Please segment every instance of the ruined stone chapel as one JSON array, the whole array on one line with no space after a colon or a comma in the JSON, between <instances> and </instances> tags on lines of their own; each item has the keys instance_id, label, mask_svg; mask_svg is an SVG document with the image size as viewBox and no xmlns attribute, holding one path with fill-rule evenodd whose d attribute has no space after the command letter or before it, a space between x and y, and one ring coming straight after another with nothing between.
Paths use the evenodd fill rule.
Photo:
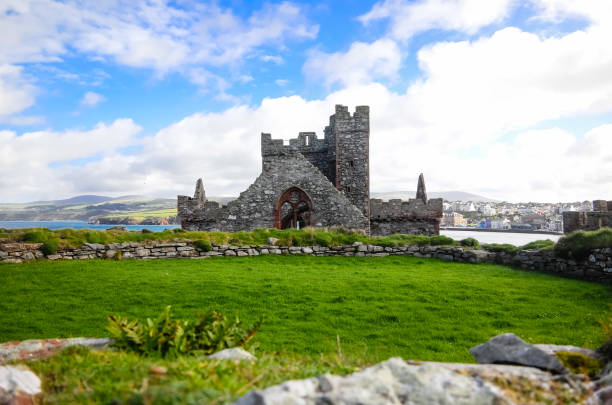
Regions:
<instances>
[{"instance_id":1,"label":"ruined stone chapel","mask_svg":"<svg viewBox=\"0 0 612 405\"><path fill-rule=\"evenodd\" d=\"M287 146L282 139L272 139L271 134L261 133L262 171L254 183L235 200L223 206L216 202L207 200L202 180L197 181L194 197L178 196L178 217L183 228L191 230L222 231L232 232L260 228L292 228L340 226L353 229L362 229L373 235L386 235L396 233L406 233L432 235L439 234L439 227L442 216L442 199L428 199L422 173L419 178L416 198L408 201L396 200L384 201L370 198L369 145L370 130L369 121L369 106L358 106L352 115L345 106L337 105L321 140L314 132L300 132L297 139L291 139Z\"/></svg>"}]
</instances>

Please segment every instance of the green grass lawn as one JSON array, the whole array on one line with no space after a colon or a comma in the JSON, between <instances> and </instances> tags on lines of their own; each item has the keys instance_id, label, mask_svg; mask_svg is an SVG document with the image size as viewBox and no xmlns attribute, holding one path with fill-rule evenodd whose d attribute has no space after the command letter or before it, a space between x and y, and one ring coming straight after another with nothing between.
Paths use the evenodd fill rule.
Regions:
<instances>
[{"instance_id":1,"label":"green grass lawn","mask_svg":"<svg viewBox=\"0 0 612 405\"><path fill-rule=\"evenodd\" d=\"M135 219L139 219L141 220L147 217L169 217L177 215L177 211L176 207L171 209L165 209L153 210L141 211L127 212L119 214L108 215L107 218L118 218L129 217Z\"/></svg>"},{"instance_id":2,"label":"green grass lawn","mask_svg":"<svg viewBox=\"0 0 612 405\"><path fill-rule=\"evenodd\" d=\"M264 324L253 340L260 345L256 352L268 353L282 350L302 355L337 353L339 340L341 352L375 362L395 355L410 359L473 362L468 349L500 333L513 332L529 342L563 344L596 347L603 342L602 328L598 321L607 315L612 296L609 286L510 269L502 266L462 264L406 257L364 258L288 257L220 258L203 260L107 261L102 260L41 262L0 266L0 341L71 336L106 336L107 314L115 314L140 318L157 316L166 305L172 305L174 316L190 318L194 311L214 308L226 314L236 313L251 323L263 314Z\"/></svg>"}]
</instances>

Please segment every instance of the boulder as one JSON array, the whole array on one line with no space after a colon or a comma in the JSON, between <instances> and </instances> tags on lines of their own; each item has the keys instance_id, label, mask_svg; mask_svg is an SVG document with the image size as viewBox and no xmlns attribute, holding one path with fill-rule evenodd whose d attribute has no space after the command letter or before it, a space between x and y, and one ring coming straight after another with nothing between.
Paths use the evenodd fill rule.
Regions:
<instances>
[{"instance_id":1,"label":"boulder","mask_svg":"<svg viewBox=\"0 0 612 405\"><path fill-rule=\"evenodd\" d=\"M5 405L24 405L37 404L38 400L37 396L41 393L41 381L35 374L26 367L22 366L0 366L0 404Z\"/></svg>"},{"instance_id":2,"label":"boulder","mask_svg":"<svg viewBox=\"0 0 612 405\"><path fill-rule=\"evenodd\" d=\"M568 373L568 370L552 355L524 341L512 333L506 333L494 337L485 343L471 348L470 352L480 364L513 364L534 367L560 374Z\"/></svg>"},{"instance_id":3,"label":"boulder","mask_svg":"<svg viewBox=\"0 0 612 405\"><path fill-rule=\"evenodd\" d=\"M345 377L341 377L327 374L303 380L293 380L261 390L253 390L238 400L235 405L265 405L280 404L289 405L350 404L373 405L389 405L406 404L415 405L436 404L440 405L449 404L509 404L496 386L485 381L474 379L448 369L440 364L428 363L417 365L410 365L400 358L391 359Z\"/></svg>"},{"instance_id":4,"label":"boulder","mask_svg":"<svg viewBox=\"0 0 612 405\"><path fill-rule=\"evenodd\" d=\"M258 359L254 355L241 348L232 348L228 349L225 349L208 356L209 359L223 360L244 361L255 361Z\"/></svg>"}]
</instances>

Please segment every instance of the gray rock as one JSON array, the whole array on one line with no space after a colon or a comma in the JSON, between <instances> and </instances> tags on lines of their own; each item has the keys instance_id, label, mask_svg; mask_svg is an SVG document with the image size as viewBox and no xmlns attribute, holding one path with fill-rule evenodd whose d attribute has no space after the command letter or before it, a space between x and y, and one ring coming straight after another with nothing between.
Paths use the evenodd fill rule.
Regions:
<instances>
[{"instance_id":1,"label":"gray rock","mask_svg":"<svg viewBox=\"0 0 612 405\"><path fill-rule=\"evenodd\" d=\"M208 356L209 359L225 360L242 361L255 361L258 359L254 355L241 348L231 348L229 349L225 349Z\"/></svg>"},{"instance_id":2,"label":"gray rock","mask_svg":"<svg viewBox=\"0 0 612 405\"><path fill-rule=\"evenodd\" d=\"M33 253L29 252L24 252L21 257L22 259L27 261L36 259L35 258L35 255Z\"/></svg>"},{"instance_id":3,"label":"gray rock","mask_svg":"<svg viewBox=\"0 0 612 405\"><path fill-rule=\"evenodd\" d=\"M74 346L84 346L93 349L106 349L113 341L108 338L92 338L76 337L78 338L55 339L33 340L28 340L13 342L7 342L0 345L0 364L16 361L23 361L48 357L67 347Z\"/></svg>"},{"instance_id":4,"label":"gray rock","mask_svg":"<svg viewBox=\"0 0 612 405\"><path fill-rule=\"evenodd\" d=\"M408 404L412 405L429 404L505 404L512 403L505 400L498 389L492 384L465 376L450 370L439 364L431 363L419 365L409 365L400 358L393 358L345 377L330 375L324 375L303 380L294 380L261 390L254 390L238 400L235 405L298 405L343 404L386 405Z\"/></svg>"},{"instance_id":5,"label":"gray rock","mask_svg":"<svg viewBox=\"0 0 612 405\"><path fill-rule=\"evenodd\" d=\"M514 364L538 368L556 373L565 374L569 371L553 356L538 348L533 345L527 343L512 333L506 333L494 337L485 343L471 348L470 352L480 364Z\"/></svg>"},{"instance_id":6,"label":"gray rock","mask_svg":"<svg viewBox=\"0 0 612 405\"><path fill-rule=\"evenodd\" d=\"M5 405L10 405L33 404L38 403L36 396L41 393L41 381L35 374L26 367L22 366L0 366L0 404Z\"/></svg>"},{"instance_id":7,"label":"gray rock","mask_svg":"<svg viewBox=\"0 0 612 405\"><path fill-rule=\"evenodd\" d=\"M93 250L101 250L105 249L105 246L103 244L95 243L85 243L84 242L83 247L86 248Z\"/></svg>"}]
</instances>

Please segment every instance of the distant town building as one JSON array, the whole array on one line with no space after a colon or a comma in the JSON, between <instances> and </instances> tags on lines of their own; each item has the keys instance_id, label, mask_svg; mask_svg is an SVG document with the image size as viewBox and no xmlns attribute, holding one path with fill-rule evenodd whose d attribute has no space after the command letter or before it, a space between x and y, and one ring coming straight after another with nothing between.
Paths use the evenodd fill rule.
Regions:
<instances>
[{"instance_id":1,"label":"distant town building","mask_svg":"<svg viewBox=\"0 0 612 405\"><path fill-rule=\"evenodd\" d=\"M509 220L505 218L501 218L503 219L492 219L491 222L491 229L504 230L510 229L511 225Z\"/></svg>"},{"instance_id":2,"label":"distant town building","mask_svg":"<svg viewBox=\"0 0 612 405\"><path fill-rule=\"evenodd\" d=\"M467 221L462 214L461 214L457 212L451 212L449 213L444 213L442 224L443 226L452 227L463 227L467 226Z\"/></svg>"}]
</instances>

